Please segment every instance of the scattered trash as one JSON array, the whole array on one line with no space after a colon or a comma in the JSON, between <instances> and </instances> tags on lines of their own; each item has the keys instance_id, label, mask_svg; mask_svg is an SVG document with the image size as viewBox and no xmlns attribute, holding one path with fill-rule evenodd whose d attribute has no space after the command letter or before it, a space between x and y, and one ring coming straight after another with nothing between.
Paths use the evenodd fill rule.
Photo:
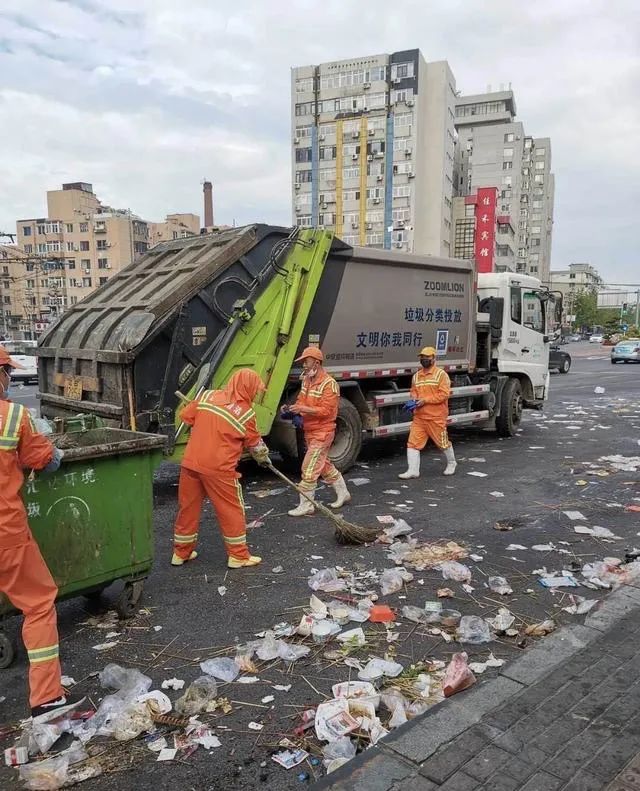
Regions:
<instances>
[{"instance_id":1,"label":"scattered trash","mask_svg":"<svg viewBox=\"0 0 640 791\"><path fill-rule=\"evenodd\" d=\"M490 495L496 498L501 498L505 496L503 492L497 491L494 491L490 492Z\"/></svg>"},{"instance_id":2,"label":"scattered trash","mask_svg":"<svg viewBox=\"0 0 640 791\"><path fill-rule=\"evenodd\" d=\"M562 608L566 613L579 615L588 613L600 600L595 599L587 599L583 597L570 595L570 598L573 604Z\"/></svg>"},{"instance_id":3,"label":"scattered trash","mask_svg":"<svg viewBox=\"0 0 640 791\"><path fill-rule=\"evenodd\" d=\"M539 582L542 586L548 588L571 587L575 587L579 584L572 574L564 573L566 574L558 575L550 574L540 577Z\"/></svg>"},{"instance_id":4,"label":"scattered trash","mask_svg":"<svg viewBox=\"0 0 640 791\"><path fill-rule=\"evenodd\" d=\"M299 765L309 757L309 753L301 749L297 749L295 750L285 750L271 756L272 760L287 770Z\"/></svg>"},{"instance_id":5,"label":"scattered trash","mask_svg":"<svg viewBox=\"0 0 640 791\"><path fill-rule=\"evenodd\" d=\"M385 596L401 591L405 583L413 580L413 575L403 568L384 570L380 576L379 581L382 595Z\"/></svg>"},{"instance_id":6,"label":"scattered trash","mask_svg":"<svg viewBox=\"0 0 640 791\"><path fill-rule=\"evenodd\" d=\"M119 641L115 641L107 642L102 643L92 646L93 650L100 651L105 651L110 649L114 647L119 644Z\"/></svg>"},{"instance_id":7,"label":"scattered trash","mask_svg":"<svg viewBox=\"0 0 640 791\"><path fill-rule=\"evenodd\" d=\"M200 667L204 673L225 682L231 682L235 680L239 674L240 670L235 661L227 657L217 657L219 658L210 659L200 663Z\"/></svg>"},{"instance_id":8,"label":"scattered trash","mask_svg":"<svg viewBox=\"0 0 640 791\"><path fill-rule=\"evenodd\" d=\"M317 708L315 715L315 729L317 737L322 741L332 742L350 733L359 727L359 723L349 712L349 701L345 698L337 698L320 704Z\"/></svg>"},{"instance_id":9,"label":"scattered trash","mask_svg":"<svg viewBox=\"0 0 640 791\"><path fill-rule=\"evenodd\" d=\"M528 547L522 545L516 544L511 544L506 547L506 551L515 551L526 550L527 548Z\"/></svg>"},{"instance_id":10,"label":"scattered trash","mask_svg":"<svg viewBox=\"0 0 640 791\"><path fill-rule=\"evenodd\" d=\"M515 621L515 616L506 608L501 607L495 617L491 619L486 619L490 627L498 634L507 632L513 625Z\"/></svg>"},{"instance_id":11,"label":"scattered trash","mask_svg":"<svg viewBox=\"0 0 640 791\"><path fill-rule=\"evenodd\" d=\"M579 520L585 521L585 516L581 512L577 511L566 511L562 513L564 513L569 519L574 521Z\"/></svg>"},{"instance_id":12,"label":"scattered trash","mask_svg":"<svg viewBox=\"0 0 640 791\"><path fill-rule=\"evenodd\" d=\"M260 490L252 492L253 495L258 498L261 499L272 496L277 496L287 491L286 487L279 488Z\"/></svg>"},{"instance_id":13,"label":"scattered trash","mask_svg":"<svg viewBox=\"0 0 640 791\"><path fill-rule=\"evenodd\" d=\"M438 619L441 625L450 628L457 628L462 617L461 612L451 609L442 609Z\"/></svg>"},{"instance_id":14,"label":"scattered trash","mask_svg":"<svg viewBox=\"0 0 640 791\"><path fill-rule=\"evenodd\" d=\"M20 766L19 773L19 779L25 782L25 787L31 791L46 791L50 789L54 790L62 787L67 780L69 765L69 761L68 757L57 756L35 763L27 764Z\"/></svg>"},{"instance_id":15,"label":"scattered trash","mask_svg":"<svg viewBox=\"0 0 640 791\"><path fill-rule=\"evenodd\" d=\"M421 544L414 542L413 546L408 543L401 545L407 549L403 552L403 561L405 564L413 567L417 570L423 570L429 568L435 568L447 561L456 561L468 556L468 552L464 547L453 541L444 542Z\"/></svg>"},{"instance_id":16,"label":"scattered trash","mask_svg":"<svg viewBox=\"0 0 640 791\"><path fill-rule=\"evenodd\" d=\"M287 685L274 685L273 688L274 689L278 691L287 692L289 692L292 686L293 685L289 684Z\"/></svg>"},{"instance_id":17,"label":"scattered trash","mask_svg":"<svg viewBox=\"0 0 640 791\"><path fill-rule=\"evenodd\" d=\"M310 588L315 591L334 592L345 591L347 586L345 580L339 578L336 569L332 568L329 568L318 571L309 578L308 583Z\"/></svg>"},{"instance_id":18,"label":"scattered trash","mask_svg":"<svg viewBox=\"0 0 640 791\"><path fill-rule=\"evenodd\" d=\"M604 394L605 392L605 388L600 386L596 386L594 389L594 393L597 394Z\"/></svg>"},{"instance_id":19,"label":"scattered trash","mask_svg":"<svg viewBox=\"0 0 640 791\"><path fill-rule=\"evenodd\" d=\"M225 596L225 595L227 591L227 587L225 586L219 586L217 590L218 590L218 592L221 597Z\"/></svg>"},{"instance_id":20,"label":"scattered trash","mask_svg":"<svg viewBox=\"0 0 640 791\"><path fill-rule=\"evenodd\" d=\"M156 760L159 762L170 761L174 760L177 754L178 750L175 748L170 748L166 747L168 748L164 748L160 751Z\"/></svg>"},{"instance_id":21,"label":"scattered trash","mask_svg":"<svg viewBox=\"0 0 640 791\"><path fill-rule=\"evenodd\" d=\"M525 635L530 636L540 637L553 632L556 628L556 624L551 618L540 623L528 626L525 630Z\"/></svg>"},{"instance_id":22,"label":"scattered trash","mask_svg":"<svg viewBox=\"0 0 640 791\"><path fill-rule=\"evenodd\" d=\"M534 545L530 548L535 551L550 552L555 550L555 546L551 542L546 544Z\"/></svg>"},{"instance_id":23,"label":"scattered trash","mask_svg":"<svg viewBox=\"0 0 640 791\"><path fill-rule=\"evenodd\" d=\"M455 595L453 591L449 588L444 587L446 588L439 588L437 591L437 596L440 598L445 598L454 597Z\"/></svg>"},{"instance_id":24,"label":"scattered trash","mask_svg":"<svg viewBox=\"0 0 640 791\"><path fill-rule=\"evenodd\" d=\"M488 474L483 472L477 471L471 471L466 473L468 474L468 475L476 477L488 477Z\"/></svg>"},{"instance_id":25,"label":"scattered trash","mask_svg":"<svg viewBox=\"0 0 640 791\"><path fill-rule=\"evenodd\" d=\"M514 527L506 523L500 522L496 522L493 526L495 530L500 531L512 531Z\"/></svg>"},{"instance_id":26,"label":"scattered trash","mask_svg":"<svg viewBox=\"0 0 640 791\"><path fill-rule=\"evenodd\" d=\"M467 653L455 653L446 669L443 684L443 690L445 697L449 697L472 686L477 681L467 662L468 658Z\"/></svg>"},{"instance_id":27,"label":"scattered trash","mask_svg":"<svg viewBox=\"0 0 640 791\"><path fill-rule=\"evenodd\" d=\"M610 530L607 528L599 526L595 526L592 528L582 525L574 526L574 531L579 534L583 534L590 535L596 538L612 539L619 540L622 538L616 535Z\"/></svg>"},{"instance_id":28,"label":"scattered trash","mask_svg":"<svg viewBox=\"0 0 640 791\"><path fill-rule=\"evenodd\" d=\"M440 570L444 579L449 579L461 582L468 582L471 580L472 576L470 569L465 565L454 561L446 561L438 565L438 570Z\"/></svg>"},{"instance_id":29,"label":"scattered trash","mask_svg":"<svg viewBox=\"0 0 640 791\"><path fill-rule=\"evenodd\" d=\"M175 704L175 709L177 713L189 716L193 716L206 711L208 706L217 698L217 685L214 679L208 675L199 677L188 687L184 695L177 700Z\"/></svg>"},{"instance_id":30,"label":"scattered trash","mask_svg":"<svg viewBox=\"0 0 640 791\"><path fill-rule=\"evenodd\" d=\"M336 640L341 643L348 643L358 647L365 645L366 641L365 635L361 626L353 629L342 632L336 636Z\"/></svg>"},{"instance_id":31,"label":"scattered trash","mask_svg":"<svg viewBox=\"0 0 640 791\"><path fill-rule=\"evenodd\" d=\"M357 478L353 478L349 479L349 483L353 484L355 486L359 487L370 483L370 479L368 478L363 477L359 477Z\"/></svg>"},{"instance_id":32,"label":"scattered trash","mask_svg":"<svg viewBox=\"0 0 640 791\"><path fill-rule=\"evenodd\" d=\"M75 686L77 682L76 681L75 679L69 676L63 675L61 678L61 683L63 687L68 688Z\"/></svg>"},{"instance_id":33,"label":"scattered trash","mask_svg":"<svg viewBox=\"0 0 640 791\"><path fill-rule=\"evenodd\" d=\"M513 594L513 590L506 579L503 577L495 576L493 577L489 577L488 582L489 588L495 593L502 595L509 595Z\"/></svg>"},{"instance_id":34,"label":"scattered trash","mask_svg":"<svg viewBox=\"0 0 640 791\"><path fill-rule=\"evenodd\" d=\"M4 750L4 757L5 765L10 767L25 764L29 761L29 754L27 746L15 746Z\"/></svg>"},{"instance_id":35,"label":"scattered trash","mask_svg":"<svg viewBox=\"0 0 640 791\"><path fill-rule=\"evenodd\" d=\"M457 638L459 642L473 644L479 644L492 641L492 638L488 623L483 619L477 616L463 616L460 621L457 631Z\"/></svg>"},{"instance_id":36,"label":"scattered trash","mask_svg":"<svg viewBox=\"0 0 640 791\"><path fill-rule=\"evenodd\" d=\"M248 728L251 730L257 731L261 731L264 727L264 725L260 723L254 722L253 721L248 723Z\"/></svg>"},{"instance_id":37,"label":"scattered trash","mask_svg":"<svg viewBox=\"0 0 640 791\"><path fill-rule=\"evenodd\" d=\"M392 678L397 677L403 671L403 667L399 663L386 660L376 657L372 657L362 671L358 672L358 678L362 681L374 681L385 676Z\"/></svg>"},{"instance_id":38,"label":"scattered trash","mask_svg":"<svg viewBox=\"0 0 640 791\"><path fill-rule=\"evenodd\" d=\"M375 605L370 609L369 620L373 623L383 623L390 622L395 620L395 615L389 606L385 605Z\"/></svg>"},{"instance_id":39,"label":"scattered trash","mask_svg":"<svg viewBox=\"0 0 640 791\"><path fill-rule=\"evenodd\" d=\"M284 572L283 566L279 565L273 568L272 569L272 573L276 574L280 574Z\"/></svg>"},{"instance_id":40,"label":"scattered trash","mask_svg":"<svg viewBox=\"0 0 640 791\"><path fill-rule=\"evenodd\" d=\"M470 670L475 674L481 674L485 672L487 668L495 668L503 666L505 664L505 660L494 657L493 653L490 653L488 659L484 662L475 662L469 663Z\"/></svg>"},{"instance_id":41,"label":"scattered trash","mask_svg":"<svg viewBox=\"0 0 640 791\"><path fill-rule=\"evenodd\" d=\"M166 680L162 682L161 687L163 689L172 689L178 691L183 689L185 685L185 681L180 679L175 678L171 678Z\"/></svg>"}]
</instances>

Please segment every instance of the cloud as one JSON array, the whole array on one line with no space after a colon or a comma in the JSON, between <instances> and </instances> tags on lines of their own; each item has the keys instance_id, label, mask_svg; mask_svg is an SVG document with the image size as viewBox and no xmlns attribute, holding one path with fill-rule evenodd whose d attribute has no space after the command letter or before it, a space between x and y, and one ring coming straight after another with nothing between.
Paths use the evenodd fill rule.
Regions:
<instances>
[{"instance_id":1,"label":"cloud","mask_svg":"<svg viewBox=\"0 0 640 791\"><path fill-rule=\"evenodd\" d=\"M358 2L297 0L265 2L242 0L228 6L206 0L110 0L109 4L94 0L5 0L0 20L0 104L2 119L0 230L11 229L16 218L43 214L46 190L58 187L62 181L89 180L103 201L128 208L151 220L173 211L201 211L201 178L212 178L218 221L290 223L290 67L346 57L420 47L427 60L448 59L462 93L475 93L510 82L516 95L518 115L529 135L551 137L557 189L552 266L559 268L574 260L589 260L612 282L638 281L635 233L640 165L632 144L640 135L640 7L631 0L616 3L542 0L532 5L487 0L482 3L407 0Z\"/></svg>"}]
</instances>

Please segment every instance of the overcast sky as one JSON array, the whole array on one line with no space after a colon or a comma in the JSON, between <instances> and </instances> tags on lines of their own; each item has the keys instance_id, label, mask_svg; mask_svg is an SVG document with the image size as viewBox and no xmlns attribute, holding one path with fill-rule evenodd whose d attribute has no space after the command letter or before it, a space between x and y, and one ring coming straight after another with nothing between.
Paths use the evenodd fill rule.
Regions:
<instances>
[{"instance_id":1,"label":"overcast sky","mask_svg":"<svg viewBox=\"0 0 640 791\"><path fill-rule=\"evenodd\" d=\"M635 0L540 0L530 3L485 0L408 0L353 2L346 0L239 0L225 4L218 0L4 0L0 6L0 231L14 231L16 219L45 215L45 191L68 181L90 181L103 202L132 210L147 220L160 220L169 212L202 212L201 180L206 177L214 181L215 219L220 223L264 221L290 225L290 66L418 47L427 60L448 59L462 93L477 93L512 82L520 120L530 136L551 136L556 189L552 268L563 268L573 261L590 261L610 283L639 283L640 173L640 4Z\"/></svg>"}]
</instances>

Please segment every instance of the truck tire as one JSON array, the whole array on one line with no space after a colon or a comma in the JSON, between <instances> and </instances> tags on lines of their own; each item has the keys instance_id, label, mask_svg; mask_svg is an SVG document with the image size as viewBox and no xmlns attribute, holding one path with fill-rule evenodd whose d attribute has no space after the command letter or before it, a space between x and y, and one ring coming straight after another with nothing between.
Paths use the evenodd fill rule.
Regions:
<instances>
[{"instance_id":1,"label":"truck tire","mask_svg":"<svg viewBox=\"0 0 640 791\"><path fill-rule=\"evenodd\" d=\"M502 395L500 413L496 418L496 430L499 436L506 437L515 435L521 421L523 404L521 384L519 380L515 378L510 378L503 388Z\"/></svg>"},{"instance_id":2,"label":"truck tire","mask_svg":"<svg viewBox=\"0 0 640 791\"><path fill-rule=\"evenodd\" d=\"M347 471L356 461L362 446L362 423L359 412L353 404L345 398L340 397L335 438L329 453L329 458L341 472Z\"/></svg>"},{"instance_id":3,"label":"truck tire","mask_svg":"<svg viewBox=\"0 0 640 791\"><path fill-rule=\"evenodd\" d=\"M559 373L563 374L567 374L569 371L571 367L571 361L568 359L564 359L559 368Z\"/></svg>"}]
</instances>

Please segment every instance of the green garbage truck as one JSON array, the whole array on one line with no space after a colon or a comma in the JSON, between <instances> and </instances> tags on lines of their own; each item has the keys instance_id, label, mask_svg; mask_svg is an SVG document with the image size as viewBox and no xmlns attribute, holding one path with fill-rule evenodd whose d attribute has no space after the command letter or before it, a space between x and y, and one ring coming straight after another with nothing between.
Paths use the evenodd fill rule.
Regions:
<instances>
[{"instance_id":1,"label":"green garbage truck","mask_svg":"<svg viewBox=\"0 0 640 791\"><path fill-rule=\"evenodd\" d=\"M192 397L204 388L221 386L237 368L250 367L260 374L268 386L256 408L259 427L269 444L286 456L296 456L299 445L292 425L279 419L279 407L296 396L301 372L294 361L303 347L318 343L325 353L326 367L339 382L341 394L336 438L330 456L342 471L355 462L364 438L406 434L410 421L403 410L420 348L432 344L452 380L450 424L484 426L506 436L517 432L523 408L540 408L547 397L550 330L560 307L536 278L514 273L477 274L473 262L348 246L328 230L252 225L217 233L176 240L156 246L69 310L41 338L37 349L42 415L51 418L93 413L113 427L166 435L169 453L178 460L188 436L180 422L180 393Z\"/></svg>"}]
</instances>

